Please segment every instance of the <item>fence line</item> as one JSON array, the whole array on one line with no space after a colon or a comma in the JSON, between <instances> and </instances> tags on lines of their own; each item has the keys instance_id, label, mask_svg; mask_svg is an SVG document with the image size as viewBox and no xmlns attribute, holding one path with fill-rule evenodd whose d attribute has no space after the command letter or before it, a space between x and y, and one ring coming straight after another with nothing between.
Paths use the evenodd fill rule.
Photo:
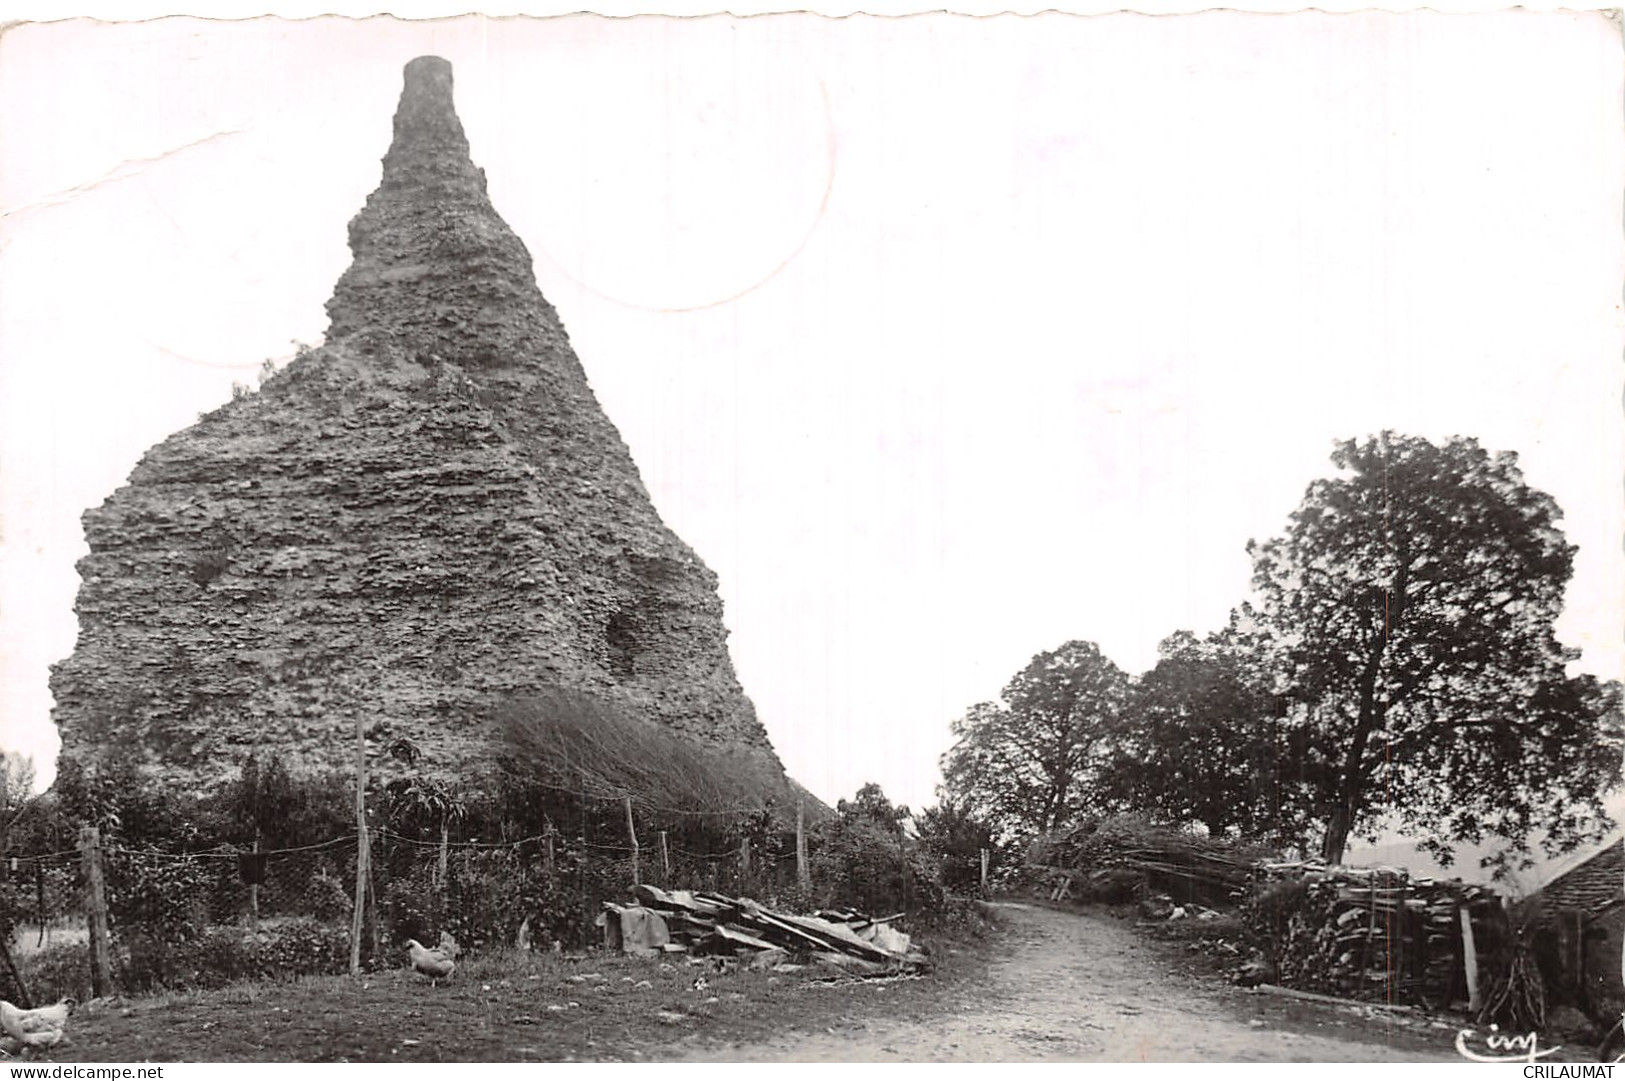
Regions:
<instances>
[{"instance_id":1,"label":"fence line","mask_svg":"<svg viewBox=\"0 0 1625 1081\"><path fill-rule=\"evenodd\" d=\"M797 806L792 829L757 806L726 809L665 807L622 792L613 795L538 783L535 788L568 797L533 809L546 827L518 838L493 840L454 837L467 824L448 806L401 804L352 781L343 787L356 815L351 830L308 843L262 847L262 838L277 839L275 819L229 820L239 840L205 845L194 833L163 842L133 843L121 838L117 818L103 832L87 825L77 848L7 854L0 858L0 952L9 949L14 928L29 923L33 956L52 950L65 966L50 969L51 989L84 999L97 994L207 985L208 980L345 971L348 962L394 966L396 944L410 938L431 942L448 932L465 947L579 948L597 940L594 922L603 901L624 899L638 881L666 889L708 889L772 900L797 889L807 898L814 884L804 867L805 816ZM0 966L0 998L11 981L17 999L29 998L21 976Z\"/></svg>"}]
</instances>

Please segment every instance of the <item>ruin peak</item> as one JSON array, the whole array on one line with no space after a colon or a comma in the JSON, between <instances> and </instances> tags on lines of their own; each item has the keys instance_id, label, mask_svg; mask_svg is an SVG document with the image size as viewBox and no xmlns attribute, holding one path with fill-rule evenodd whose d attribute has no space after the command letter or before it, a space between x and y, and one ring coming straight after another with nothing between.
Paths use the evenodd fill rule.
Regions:
<instances>
[{"instance_id":1,"label":"ruin peak","mask_svg":"<svg viewBox=\"0 0 1625 1081\"><path fill-rule=\"evenodd\" d=\"M439 56L421 56L405 65L403 90L394 120L394 142L391 153L404 150L416 144L429 145L442 149L450 147L467 153L468 145L454 105L452 64Z\"/></svg>"}]
</instances>

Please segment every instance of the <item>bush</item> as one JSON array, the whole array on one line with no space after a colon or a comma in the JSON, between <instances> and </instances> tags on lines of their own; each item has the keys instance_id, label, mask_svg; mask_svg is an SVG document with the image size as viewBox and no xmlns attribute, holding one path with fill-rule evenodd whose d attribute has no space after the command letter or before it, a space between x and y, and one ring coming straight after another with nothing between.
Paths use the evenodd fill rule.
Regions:
<instances>
[{"instance_id":1,"label":"bush","mask_svg":"<svg viewBox=\"0 0 1625 1081\"><path fill-rule=\"evenodd\" d=\"M90 949L86 942L52 945L35 953L15 958L20 974L36 1004L56 1001L65 996L71 996L83 1002L92 997Z\"/></svg>"},{"instance_id":2,"label":"bush","mask_svg":"<svg viewBox=\"0 0 1625 1081\"><path fill-rule=\"evenodd\" d=\"M995 910L983 902L965 895L947 894L937 908L923 911L911 919L910 932L932 935L960 942L985 939L1000 929L1001 924Z\"/></svg>"},{"instance_id":3,"label":"bush","mask_svg":"<svg viewBox=\"0 0 1625 1081\"><path fill-rule=\"evenodd\" d=\"M1308 879L1300 877L1277 880L1259 887L1247 899L1239 912L1249 943L1265 951L1267 956L1273 957L1276 946L1284 940L1287 928L1294 916L1307 911L1311 906Z\"/></svg>"},{"instance_id":4,"label":"bush","mask_svg":"<svg viewBox=\"0 0 1625 1081\"><path fill-rule=\"evenodd\" d=\"M211 903L216 900L222 874L235 875L235 863L189 855L174 855L151 851L125 850L105 861L109 921L115 929L140 928L144 934L169 943L196 937L210 921Z\"/></svg>"},{"instance_id":5,"label":"bush","mask_svg":"<svg viewBox=\"0 0 1625 1081\"><path fill-rule=\"evenodd\" d=\"M891 912L941 908L946 893L936 878L934 862L885 830L861 817L841 816L820 825L809 840L811 875L825 904L851 906L880 916Z\"/></svg>"},{"instance_id":6,"label":"bush","mask_svg":"<svg viewBox=\"0 0 1625 1081\"><path fill-rule=\"evenodd\" d=\"M301 896L303 911L322 921L335 921L347 916L353 911L353 895L342 880L334 873L326 863L322 863L307 881Z\"/></svg>"},{"instance_id":7,"label":"bush","mask_svg":"<svg viewBox=\"0 0 1625 1081\"><path fill-rule=\"evenodd\" d=\"M214 927L185 942L166 941L140 931L126 938L120 959L119 985L127 992L214 988L239 980L276 981L311 975L329 975L347 972L349 957L349 929L297 918L266 927L257 935L235 927Z\"/></svg>"},{"instance_id":8,"label":"bush","mask_svg":"<svg viewBox=\"0 0 1625 1081\"><path fill-rule=\"evenodd\" d=\"M457 850L449 858L445 882L435 885L435 850L424 848L397 854L380 889L379 914L391 942L412 938L430 944L449 931L464 948L477 949L512 945L523 922L529 917L533 945L559 941L574 945L585 944L579 882L580 860L572 850L559 851L553 876L543 875L539 866L525 866L510 849ZM599 898L623 898L626 884L614 865L599 861L589 865L588 886L594 916Z\"/></svg>"}]
</instances>

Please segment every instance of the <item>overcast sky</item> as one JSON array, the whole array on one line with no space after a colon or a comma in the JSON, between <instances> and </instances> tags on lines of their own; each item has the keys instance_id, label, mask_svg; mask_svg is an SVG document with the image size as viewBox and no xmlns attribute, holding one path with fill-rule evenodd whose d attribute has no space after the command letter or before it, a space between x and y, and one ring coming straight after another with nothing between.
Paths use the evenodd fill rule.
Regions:
<instances>
[{"instance_id":1,"label":"overcast sky","mask_svg":"<svg viewBox=\"0 0 1625 1081\"><path fill-rule=\"evenodd\" d=\"M1528 482L1555 495L1580 554L1561 634L1601 676L1620 675L1625 559L1622 555L1622 78L1618 27L1598 14L1191 16L668 19L71 23L13 28L0 42L0 745L52 758L47 666L72 651L81 514L122 484L141 453L325 330L323 304L348 261L344 226L376 185L405 61L432 52L454 63L459 111L498 210L525 241L604 408L629 445L660 513L718 574L736 668L789 772L830 802L870 780L914 807L931 802L951 719L997 691L1035 652L1087 638L1130 673L1149 668L1168 633L1216 629L1249 589L1245 542L1278 532L1337 440L1389 427L1438 439L1460 433L1520 454Z\"/></svg>"}]
</instances>

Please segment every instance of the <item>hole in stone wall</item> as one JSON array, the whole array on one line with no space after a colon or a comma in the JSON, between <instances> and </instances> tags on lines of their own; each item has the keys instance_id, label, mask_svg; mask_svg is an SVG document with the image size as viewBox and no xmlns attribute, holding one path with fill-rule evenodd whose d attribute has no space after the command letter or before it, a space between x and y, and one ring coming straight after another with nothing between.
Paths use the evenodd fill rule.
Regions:
<instances>
[{"instance_id":1,"label":"hole in stone wall","mask_svg":"<svg viewBox=\"0 0 1625 1081\"><path fill-rule=\"evenodd\" d=\"M616 675L629 677L634 674L636 659L641 647L639 620L635 613L621 609L612 615L606 628L606 638L609 648L609 660L611 672Z\"/></svg>"}]
</instances>

